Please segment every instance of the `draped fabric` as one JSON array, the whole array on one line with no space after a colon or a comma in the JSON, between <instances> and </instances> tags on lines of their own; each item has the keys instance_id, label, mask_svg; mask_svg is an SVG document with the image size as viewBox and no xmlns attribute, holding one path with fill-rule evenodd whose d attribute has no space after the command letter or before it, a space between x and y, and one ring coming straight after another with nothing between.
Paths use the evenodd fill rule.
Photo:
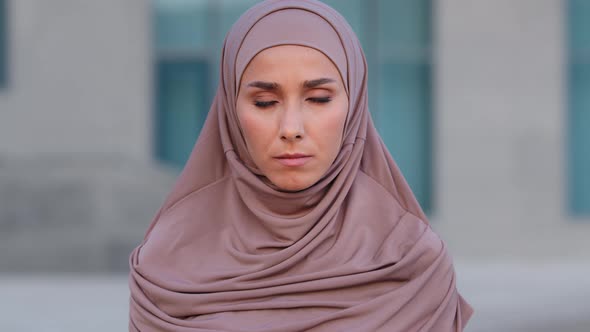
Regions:
<instances>
[{"instance_id":1,"label":"draped fabric","mask_svg":"<svg viewBox=\"0 0 590 332\"><path fill-rule=\"evenodd\" d=\"M243 14L227 35L222 55L220 84L203 129L179 178L152 222L143 241L130 255L130 331L233 331L237 332L358 331L462 331L473 311L457 292L452 261L443 242L431 229L425 216L399 169L377 133L368 111L367 66L359 41L342 16L322 2L311 0L271 0L262 2ZM287 44L311 47L325 54L338 67L349 98L349 108L340 151L333 164L319 181L305 190L294 192L281 191L259 171L249 155L236 112L237 90L242 73L254 55L267 48Z\"/></svg>"}]
</instances>

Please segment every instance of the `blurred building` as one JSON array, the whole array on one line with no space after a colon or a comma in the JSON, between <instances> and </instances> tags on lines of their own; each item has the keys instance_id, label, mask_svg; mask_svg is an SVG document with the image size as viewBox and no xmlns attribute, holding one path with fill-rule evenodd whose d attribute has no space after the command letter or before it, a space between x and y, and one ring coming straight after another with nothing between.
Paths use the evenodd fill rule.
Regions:
<instances>
[{"instance_id":1,"label":"blurred building","mask_svg":"<svg viewBox=\"0 0 590 332\"><path fill-rule=\"evenodd\" d=\"M496 0L474 2L467 0L326 0L346 17L362 41L369 65L370 108L378 129L434 225L456 256L462 259L523 259L542 260L585 259L590 249L590 120L590 2L582 0ZM257 0L130 0L126 1L22 0L0 0L0 271L125 271L129 251L139 242L188 155L205 118L218 81L219 56L224 35L238 16Z\"/></svg>"},{"instance_id":2,"label":"blurred building","mask_svg":"<svg viewBox=\"0 0 590 332\"><path fill-rule=\"evenodd\" d=\"M0 21L2 27L0 99L0 271L124 271L127 267L126 255L138 243L174 178L174 174L159 167L153 155L152 68L150 2L142 0L117 1L37 0L1 0Z\"/></svg>"}]
</instances>

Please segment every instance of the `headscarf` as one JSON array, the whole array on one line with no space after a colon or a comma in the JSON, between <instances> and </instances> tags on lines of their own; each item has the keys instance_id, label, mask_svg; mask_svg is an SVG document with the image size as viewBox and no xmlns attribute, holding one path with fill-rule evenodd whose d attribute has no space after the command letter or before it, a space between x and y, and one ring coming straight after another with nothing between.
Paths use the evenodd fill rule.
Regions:
<instances>
[{"instance_id":1,"label":"headscarf","mask_svg":"<svg viewBox=\"0 0 590 332\"><path fill-rule=\"evenodd\" d=\"M443 242L431 229L424 214L399 169L380 138L369 115L367 95L367 64L359 42L345 19L327 5L315 0L269 0L254 6L240 17L226 37L222 55L220 84L203 129L179 178L152 222L143 241L132 253L130 259L130 331L232 331L239 332L355 331L462 331L473 311L457 292L452 262ZM249 155L236 112L236 102L240 77L249 62L258 52L270 47L289 44L315 48L333 61L341 75L350 101L341 148L334 162L321 179L309 188L296 192L282 191L265 178Z\"/></svg>"}]
</instances>

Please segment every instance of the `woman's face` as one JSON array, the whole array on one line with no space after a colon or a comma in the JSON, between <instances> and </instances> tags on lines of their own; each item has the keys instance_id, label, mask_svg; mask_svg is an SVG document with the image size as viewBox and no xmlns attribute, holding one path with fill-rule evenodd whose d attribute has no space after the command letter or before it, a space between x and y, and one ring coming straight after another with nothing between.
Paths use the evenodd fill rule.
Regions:
<instances>
[{"instance_id":1,"label":"woman's face","mask_svg":"<svg viewBox=\"0 0 590 332\"><path fill-rule=\"evenodd\" d=\"M335 159L340 149L344 127L348 110L348 98L338 70L328 57L314 49L302 46L284 45L266 49L255 56L244 71L241 79L237 101L237 113L249 153L256 165L270 181L282 190L297 191L305 189L313 185L323 176Z\"/></svg>"}]
</instances>

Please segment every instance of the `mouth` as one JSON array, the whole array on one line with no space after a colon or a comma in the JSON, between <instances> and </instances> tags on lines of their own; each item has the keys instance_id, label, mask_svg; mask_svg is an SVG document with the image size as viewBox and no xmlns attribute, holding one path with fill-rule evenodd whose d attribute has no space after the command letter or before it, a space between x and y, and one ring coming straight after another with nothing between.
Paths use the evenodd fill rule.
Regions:
<instances>
[{"instance_id":1,"label":"mouth","mask_svg":"<svg viewBox=\"0 0 590 332\"><path fill-rule=\"evenodd\" d=\"M276 160L281 164L285 166L292 167L302 166L306 164L312 157L313 156L309 155L298 153L294 153L296 154L283 154L273 158Z\"/></svg>"}]
</instances>

